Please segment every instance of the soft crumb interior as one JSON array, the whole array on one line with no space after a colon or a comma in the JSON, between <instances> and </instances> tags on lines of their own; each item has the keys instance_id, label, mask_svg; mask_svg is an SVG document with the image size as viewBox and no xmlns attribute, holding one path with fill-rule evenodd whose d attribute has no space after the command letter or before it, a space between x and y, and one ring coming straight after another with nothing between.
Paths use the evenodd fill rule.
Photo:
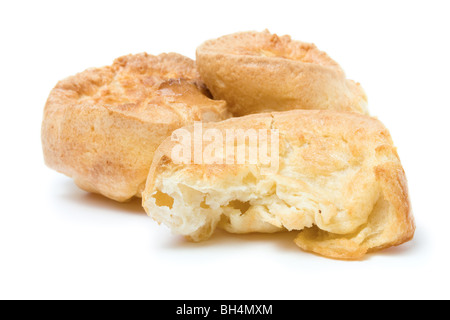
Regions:
<instances>
[{"instance_id":1,"label":"soft crumb interior","mask_svg":"<svg viewBox=\"0 0 450 320\"><path fill-rule=\"evenodd\" d=\"M220 184L215 183L183 180L181 175L166 177L160 176L157 181L155 191L145 204L154 219L170 227L174 233L187 236L196 242L209 238L217 226L233 233L243 233L256 232L271 233L286 230L302 230L316 225L327 231L336 231L341 234L355 230L366 222L372 209L367 207L367 213L363 217L353 216L343 209L311 191L311 187L302 190L301 186L292 184L292 180L280 175L262 176L257 170L253 170L249 167L241 172L236 176L221 180ZM323 190L323 186L316 187ZM374 206L377 198L373 202Z\"/></svg>"}]
</instances>

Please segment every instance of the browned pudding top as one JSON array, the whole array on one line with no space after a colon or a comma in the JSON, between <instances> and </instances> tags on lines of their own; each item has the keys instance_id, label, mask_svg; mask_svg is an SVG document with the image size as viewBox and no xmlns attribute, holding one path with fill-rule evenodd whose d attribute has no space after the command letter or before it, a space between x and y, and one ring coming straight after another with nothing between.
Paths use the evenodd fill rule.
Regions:
<instances>
[{"instance_id":1,"label":"browned pudding top","mask_svg":"<svg viewBox=\"0 0 450 320\"><path fill-rule=\"evenodd\" d=\"M162 54L157 56L142 53L140 54L123 56L115 60L112 65L100 68L92 68L73 76L60 81L54 89L67 99L65 103L72 103L85 106L93 105L106 107L115 111L148 119L158 119L163 122L171 121L175 118L194 118L201 117L203 107L213 109L217 102L217 113L223 112L223 104L209 99L208 91L200 79L193 60L175 53Z\"/></svg>"},{"instance_id":2,"label":"browned pudding top","mask_svg":"<svg viewBox=\"0 0 450 320\"><path fill-rule=\"evenodd\" d=\"M242 32L229 35L205 42L198 50L202 53L218 53L234 55L244 55L286 59L291 60L327 66L339 67L337 63L329 57L326 53L321 51L313 44L292 40L289 35L279 36L275 34L271 34L268 30L261 32Z\"/></svg>"}]
</instances>

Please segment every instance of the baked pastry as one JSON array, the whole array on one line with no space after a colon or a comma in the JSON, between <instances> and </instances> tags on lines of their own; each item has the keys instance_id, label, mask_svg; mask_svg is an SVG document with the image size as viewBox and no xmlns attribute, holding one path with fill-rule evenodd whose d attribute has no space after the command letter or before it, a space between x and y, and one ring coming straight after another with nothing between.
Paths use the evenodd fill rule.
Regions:
<instances>
[{"instance_id":1,"label":"baked pastry","mask_svg":"<svg viewBox=\"0 0 450 320\"><path fill-rule=\"evenodd\" d=\"M172 53L154 56L143 53L119 58L109 67L90 69L59 82L51 92L45 107L42 129L42 142L45 161L48 166L73 178L79 187L88 191L102 194L117 201L124 201L134 196L140 196L143 189L154 152L161 142L174 130L197 120L206 122L222 120L228 117L225 101L212 101L199 77L194 61L178 54Z\"/></svg>"},{"instance_id":2,"label":"baked pastry","mask_svg":"<svg viewBox=\"0 0 450 320\"><path fill-rule=\"evenodd\" d=\"M316 45L293 40L288 36L280 37L265 30L264 32L245 32L233 34L207 41L197 48L197 65L201 76L215 98L226 100L232 113L237 116L269 111L283 111L295 109L327 109L339 111L351 111L361 113L367 113L367 98L362 88L359 84L347 79L342 68L324 52L318 50Z\"/></svg>"},{"instance_id":3,"label":"baked pastry","mask_svg":"<svg viewBox=\"0 0 450 320\"><path fill-rule=\"evenodd\" d=\"M285 112L251 115L203 125L202 132L214 129L216 137L226 137L230 130L243 129L227 142L237 150L248 148L251 140L247 136L248 130L266 131L271 130L269 134L259 136L258 145L266 141L272 146L277 140L272 134L278 132L279 148L266 147L272 160L278 161L278 166L273 166L259 156L255 163L250 162L249 151L245 151L248 162L237 162L238 153L219 152L212 158L220 161L192 164L195 154L191 154L190 162L183 163L174 158L178 153L173 151L181 144L169 137L163 142L156 152L143 195L143 205L147 213L158 222L167 225L174 233L183 235L194 241L209 239L217 226L233 233L299 231L295 243L304 250L314 252L327 257L343 259L357 259L369 252L401 244L412 239L415 229L404 171L389 133L379 120L360 114L315 110L294 110ZM192 144L199 141L192 127L185 127L184 131L190 133ZM212 142L210 138L201 142L205 151ZM270 171L271 166L276 170Z\"/></svg>"}]
</instances>

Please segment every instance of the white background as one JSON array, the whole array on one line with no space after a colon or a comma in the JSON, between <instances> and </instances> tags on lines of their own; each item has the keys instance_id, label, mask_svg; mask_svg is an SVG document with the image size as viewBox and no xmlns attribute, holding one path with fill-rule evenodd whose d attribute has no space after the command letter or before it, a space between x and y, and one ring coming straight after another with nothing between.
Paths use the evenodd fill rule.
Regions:
<instances>
[{"instance_id":1,"label":"white background","mask_svg":"<svg viewBox=\"0 0 450 320\"><path fill-rule=\"evenodd\" d=\"M1 202L0 209L0 298L86 298L233 299L394 298L449 298L450 238L449 182L450 92L450 30L448 1L298 1L170 1L53 1L2 1L0 5ZM153 54L173 51L195 58L195 48L205 40L238 31L266 29L279 34L289 34L295 39L314 43L342 65L349 78L360 81L368 94L371 113L380 118L390 130L396 144L409 180L411 198L418 228L414 242L370 256L359 262L334 261L303 252L293 244L294 234L237 236L219 233L210 241L200 244L187 243L147 217L141 208L138 200L122 204L79 190L71 180L45 167L41 151L40 130L43 107L49 92L58 80L90 67L110 64L114 58L130 53L147 52Z\"/></svg>"}]
</instances>

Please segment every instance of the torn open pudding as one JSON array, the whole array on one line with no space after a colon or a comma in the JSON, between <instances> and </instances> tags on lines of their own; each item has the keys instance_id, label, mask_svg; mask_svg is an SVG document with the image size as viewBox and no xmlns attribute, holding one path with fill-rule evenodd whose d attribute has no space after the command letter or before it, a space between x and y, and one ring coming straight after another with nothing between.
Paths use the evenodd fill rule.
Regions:
<instances>
[{"instance_id":1,"label":"torn open pudding","mask_svg":"<svg viewBox=\"0 0 450 320\"><path fill-rule=\"evenodd\" d=\"M415 227L410 205L406 178L388 130L376 119L354 113L341 113L330 111L318 111L296 110L281 113L259 114L202 125L203 140L199 140L195 127L184 127L185 139L180 139L181 132L165 140L156 152L143 196L143 205L148 214L157 221L166 225L175 233L183 235L195 241L207 240L218 227L234 233L297 231L296 244L302 248L328 257L344 259L358 259L368 252L400 244L413 238ZM191 137L189 159L179 162L180 140L186 145L186 137ZM265 150L251 161L252 132L257 132L257 148L266 145ZM242 151L248 161L243 163L238 160ZM227 150L230 145L235 152L230 155ZM211 152L213 161L205 163ZM230 131L235 133L232 139L227 138ZM221 137L226 143L217 143ZM202 155L197 154L201 145ZM217 148L211 149L213 143Z\"/></svg>"}]
</instances>

